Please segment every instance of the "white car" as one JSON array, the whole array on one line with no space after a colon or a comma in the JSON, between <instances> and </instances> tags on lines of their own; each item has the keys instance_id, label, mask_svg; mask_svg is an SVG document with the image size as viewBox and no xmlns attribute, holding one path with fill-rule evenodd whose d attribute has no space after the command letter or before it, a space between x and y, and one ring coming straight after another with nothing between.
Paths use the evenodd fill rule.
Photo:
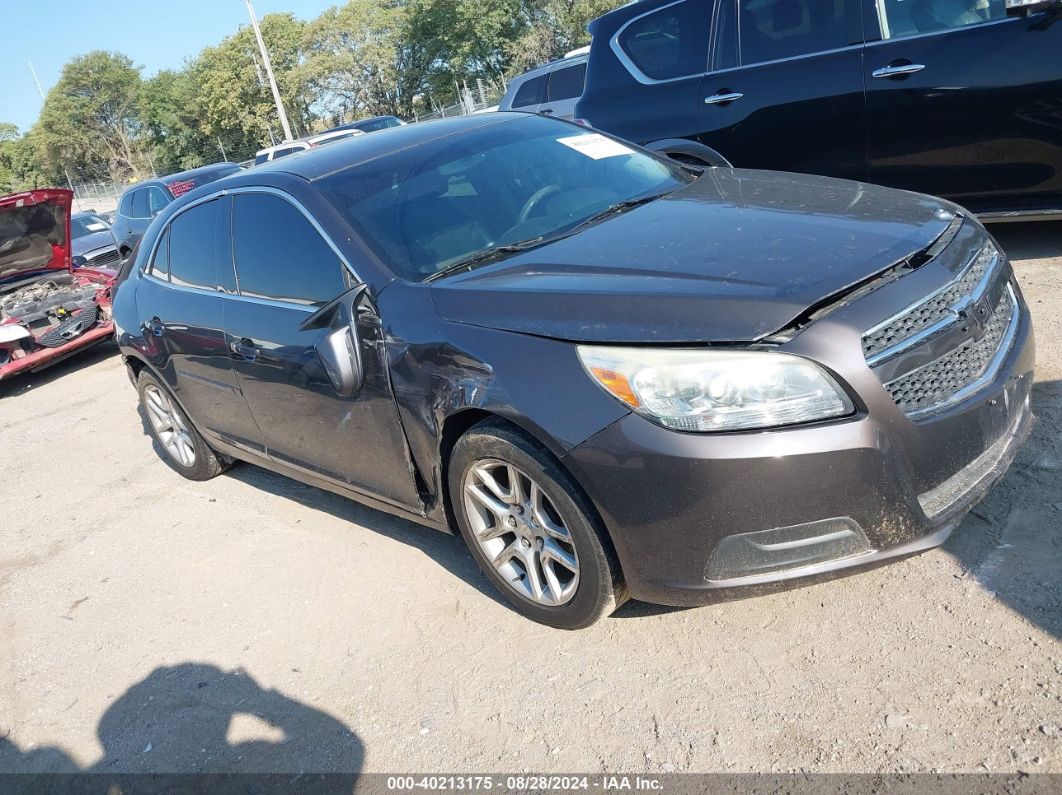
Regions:
<instances>
[{"instance_id":1,"label":"white car","mask_svg":"<svg viewBox=\"0 0 1062 795\"><path fill-rule=\"evenodd\" d=\"M259 165L282 157L341 140L364 135L365 133L359 130L341 130L328 132L291 141L287 141L277 145L263 149L256 153L254 165Z\"/></svg>"}]
</instances>

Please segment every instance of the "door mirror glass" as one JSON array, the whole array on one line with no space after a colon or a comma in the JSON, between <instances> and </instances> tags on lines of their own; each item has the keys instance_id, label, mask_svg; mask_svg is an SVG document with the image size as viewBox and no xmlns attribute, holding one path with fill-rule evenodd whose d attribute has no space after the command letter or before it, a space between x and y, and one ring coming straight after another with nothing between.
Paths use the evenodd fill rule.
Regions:
<instances>
[{"instance_id":1,"label":"door mirror glass","mask_svg":"<svg viewBox=\"0 0 1062 795\"><path fill-rule=\"evenodd\" d=\"M355 397L360 391L364 382L364 371L357 325L359 303L368 290L365 284L346 292L310 316L299 328L303 331L322 328L329 329L315 346L319 358L337 395L341 397Z\"/></svg>"}]
</instances>

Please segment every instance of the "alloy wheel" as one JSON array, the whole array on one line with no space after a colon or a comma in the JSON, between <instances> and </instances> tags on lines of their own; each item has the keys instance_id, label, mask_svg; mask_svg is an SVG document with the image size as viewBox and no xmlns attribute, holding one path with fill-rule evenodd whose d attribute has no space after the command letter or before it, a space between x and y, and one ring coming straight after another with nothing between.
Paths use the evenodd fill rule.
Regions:
<instances>
[{"instance_id":1,"label":"alloy wheel","mask_svg":"<svg viewBox=\"0 0 1062 795\"><path fill-rule=\"evenodd\" d=\"M467 471L462 489L466 512L475 539L486 558L510 588L522 597L543 606L560 607L573 599L579 584L579 561L571 534L557 508L540 484L516 466L499 460L489 459L478 462Z\"/></svg>"},{"instance_id":2,"label":"alloy wheel","mask_svg":"<svg viewBox=\"0 0 1062 795\"><path fill-rule=\"evenodd\" d=\"M160 443L173 460L183 467L192 468L196 462L196 458L193 438L179 411L168 396L155 386L149 385L144 390L144 405L151 425Z\"/></svg>"}]
</instances>

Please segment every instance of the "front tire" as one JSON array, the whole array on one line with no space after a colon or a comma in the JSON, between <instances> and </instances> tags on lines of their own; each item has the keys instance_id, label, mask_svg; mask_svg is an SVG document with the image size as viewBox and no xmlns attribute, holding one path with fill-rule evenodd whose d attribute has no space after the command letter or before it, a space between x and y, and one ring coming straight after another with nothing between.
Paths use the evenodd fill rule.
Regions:
<instances>
[{"instance_id":1,"label":"front tire","mask_svg":"<svg viewBox=\"0 0 1062 795\"><path fill-rule=\"evenodd\" d=\"M472 428L455 445L448 468L450 502L461 533L482 571L511 605L528 618L559 629L574 630L587 627L615 611L627 598L620 568L610 542L593 507L571 477L544 448L503 422L487 421Z\"/></svg>"},{"instance_id":2,"label":"front tire","mask_svg":"<svg viewBox=\"0 0 1062 795\"><path fill-rule=\"evenodd\" d=\"M167 388L151 374L145 371L139 375L137 383L141 410L151 435L164 461L179 474L192 481L207 481L221 474L228 467L208 446Z\"/></svg>"}]
</instances>

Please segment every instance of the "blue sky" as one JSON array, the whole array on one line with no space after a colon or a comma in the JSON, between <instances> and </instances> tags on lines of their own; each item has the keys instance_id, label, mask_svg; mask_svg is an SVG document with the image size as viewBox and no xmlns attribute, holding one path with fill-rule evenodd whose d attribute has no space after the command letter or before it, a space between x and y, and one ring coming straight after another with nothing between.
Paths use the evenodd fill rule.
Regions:
<instances>
[{"instance_id":1,"label":"blue sky","mask_svg":"<svg viewBox=\"0 0 1062 795\"><path fill-rule=\"evenodd\" d=\"M15 123L23 133L37 120L41 104L27 64L31 59L46 93L57 81L63 66L71 57L96 49L119 51L128 55L147 77L164 68L177 68L203 48L216 43L250 21L243 0L2 0L4 39L0 52L0 122ZM342 0L253 0L259 19L266 13L290 11L302 19L310 19Z\"/></svg>"}]
</instances>

